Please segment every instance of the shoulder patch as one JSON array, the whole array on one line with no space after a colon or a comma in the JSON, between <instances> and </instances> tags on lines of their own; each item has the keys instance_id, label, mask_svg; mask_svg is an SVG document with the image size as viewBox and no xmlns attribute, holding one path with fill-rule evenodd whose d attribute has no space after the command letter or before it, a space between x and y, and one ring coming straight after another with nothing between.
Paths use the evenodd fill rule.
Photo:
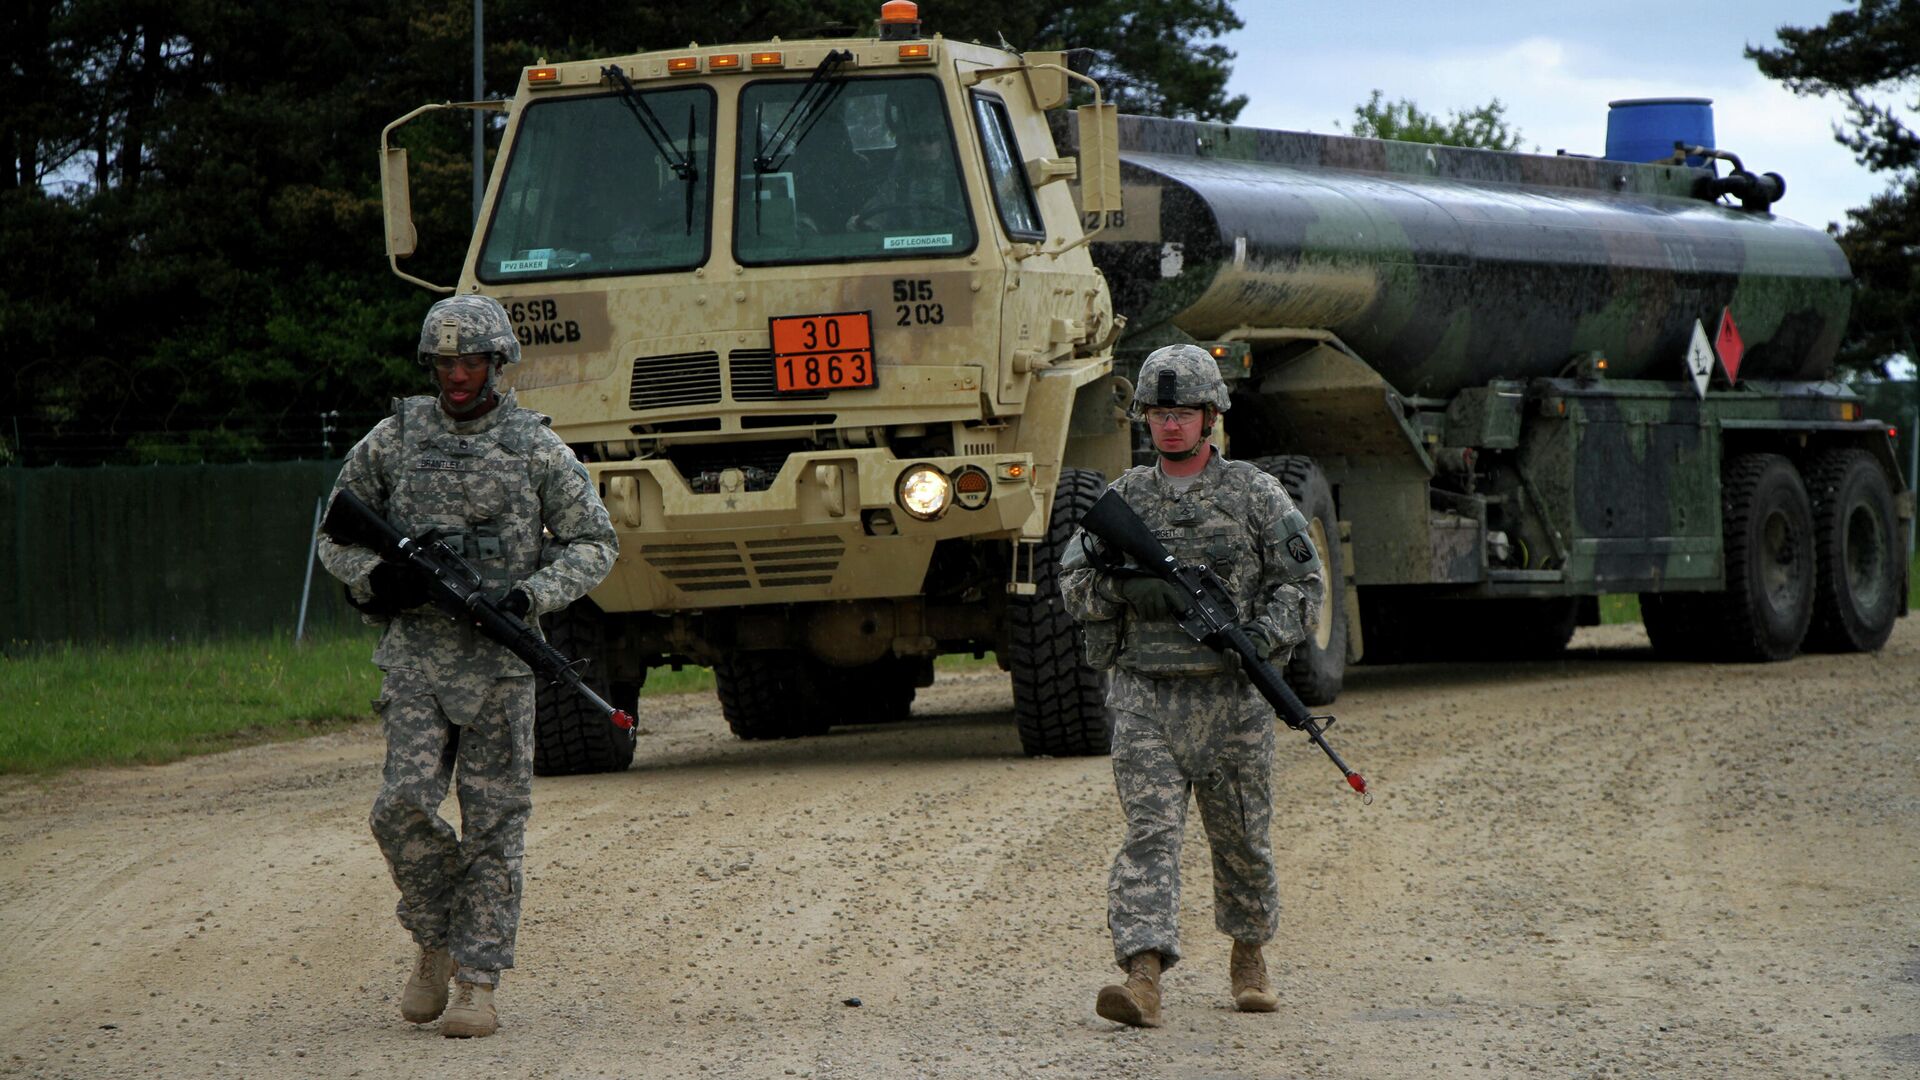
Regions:
<instances>
[{"instance_id":1,"label":"shoulder patch","mask_svg":"<svg viewBox=\"0 0 1920 1080\"><path fill-rule=\"evenodd\" d=\"M1286 540L1286 547L1289 555L1296 562L1304 565L1315 561L1315 553L1304 535L1296 534Z\"/></svg>"}]
</instances>

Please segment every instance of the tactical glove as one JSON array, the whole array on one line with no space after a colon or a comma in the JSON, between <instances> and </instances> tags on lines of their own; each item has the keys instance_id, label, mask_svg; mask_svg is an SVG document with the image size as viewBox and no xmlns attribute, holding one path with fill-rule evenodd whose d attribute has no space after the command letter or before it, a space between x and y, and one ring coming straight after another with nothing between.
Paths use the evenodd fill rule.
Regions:
<instances>
[{"instance_id":1,"label":"tactical glove","mask_svg":"<svg viewBox=\"0 0 1920 1080\"><path fill-rule=\"evenodd\" d=\"M1118 590L1129 606L1142 618L1157 619L1185 610L1187 605L1185 593L1166 581L1152 577L1131 577L1120 580Z\"/></svg>"},{"instance_id":2,"label":"tactical glove","mask_svg":"<svg viewBox=\"0 0 1920 1080\"><path fill-rule=\"evenodd\" d=\"M1240 628L1252 644L1256 655L1264 660L1269 659L1279 646L1264 628L1257 624L1250 623Z\"/></svg>"},{"instance_id":3,"label":"tactical glove","mask_svg":"<svg viewBox=\"0 0 1920 1080\"><path fill-rule=\"evenodd\" d=\"M411 565L382 560L375 566L367 579L372 598L368 603L356 606L372 614L392 614L422 605L428 600L428 579L424 573Z\"/></svg>"},{"instance_id":4,"label":"tactical glove","mask_svg":"<svg viewBox=\"0 0 1920 1080\"><path fill-rule=\"evenodd\" d=\"M523 588L516 586L507 591L497 604L500 610L523 620L527 617L532 605L531 597Z\"/></svg>"},{"instance_id":5,"label":"tactical glove","mask_svg":"<svg viewBox=\"0 0 1920 1080\"><path fill-rule=\"evenodd\" d=\"M1262 661L1270 661L1276 646L1265 630L1256 624L1249 623L1239 628L1248 639L1256 656ZM1246 665L1240 653L1225 642L1218 634L1208 639L1209 643L1220 649L1228 672L1237 673L1245 670Z\"/></svg>"}]
</instances>

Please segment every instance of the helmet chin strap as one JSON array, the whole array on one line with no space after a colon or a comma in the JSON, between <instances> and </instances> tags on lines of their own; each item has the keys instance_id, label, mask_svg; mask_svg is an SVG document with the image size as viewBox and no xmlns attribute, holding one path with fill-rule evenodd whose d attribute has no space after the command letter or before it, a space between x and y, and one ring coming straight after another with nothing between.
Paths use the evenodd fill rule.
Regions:
<instances>
[{"instance_id":1,"label":"helmet chin strap","mask_svg":"<svg viewBox=\"0 0 1920 1080\"><path fill-rule=\"evenodd\" d=\"M446 398L444 389L433 375L432 367L428 365L428 374L434 385L436 401L443 412L452 417L459 418L470 415L497 399L497 383L499 375L504 365L497 354L489 362L487 378L480 391L464 410L456 411Z\"/></svg>"}]
</instances>

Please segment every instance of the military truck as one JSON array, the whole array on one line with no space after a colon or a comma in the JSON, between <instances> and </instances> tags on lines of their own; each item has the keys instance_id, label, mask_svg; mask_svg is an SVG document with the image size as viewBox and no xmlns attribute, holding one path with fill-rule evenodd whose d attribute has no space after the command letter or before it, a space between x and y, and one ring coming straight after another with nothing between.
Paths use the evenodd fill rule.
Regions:
<instances>
[{"instance_id":1,"label":"military truck","mask_svg":"<svg viewBox=\"0 0 1920 1080\"><path fill-rule=\"evenodd\" d=\"M1018 736L1030 755L1105 752L1104 675L1081 662L1077 634L1058 599L1055 564L1077 521L1135 451L1127 376L1152 347L1187 340L1210 349L1234 389L1223 446L1281 478L1311 521L1328 569L1324 615L1286 673L1315 705L1338 695L1348 662L1452 655L1547 655L1562 648L1597 596L1636 592L1655 649L1674 656L1781 659L1802 648L1877 649L1905 609L1897 521L1912 515L1885 427L1826 374L1844 326L1850 273L1833 241L1771 214L1784 183L1696 147L1702 160L1659 164L1491 152L1118 115L1064 53L1024 53L926 35L896 0L872 37L692 47L524 70L477 227L455 286L434 286L399 269L415 246L397 120L383 137L388 246L396 273L439 290L496 295L509 308L525 351L510 380L586 462L621 534L622 554L607 582L546 627L561 650L587 659L597 689L631 711L649 668L711 664L725 719L748 740L825 732L831 725L898 720L932 678L934 657L991 652L1012 677ZM557 695L541 695L535 763L544 774L625 768L632 740ZM1093 102L1067 110L1071 85Z\"/></svg>"}]
</instances>

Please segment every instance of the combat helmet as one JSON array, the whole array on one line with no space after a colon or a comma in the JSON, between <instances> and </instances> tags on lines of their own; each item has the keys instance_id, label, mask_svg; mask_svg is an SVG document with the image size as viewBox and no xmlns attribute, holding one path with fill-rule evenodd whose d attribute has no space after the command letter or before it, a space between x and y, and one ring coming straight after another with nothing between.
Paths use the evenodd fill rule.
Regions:
<instances>
[{"instance_id":1,"label":"combat helmet","mask_svg":"<svg viewBox=\"0 0 1920 1080\"><path fill-rule=\"evenodd\" d=\"M480 294L462 294L445 298L432 305L423 322L417 355L423 366L431 366L434 357L480 354L492 354L503 364L517 363L521 357L521 349L507 312L497 300Z\"/></svg>"},{"instance_id":2,"label":"combat helmet","mask_svg":"<svg viewBox=\"0 0 1920 1080\"><path fill-rule=\"evenodd\" d=\"M1176 344L1153 350L1142 364L1135 387L1132 412L1135 419L1140 419L1148 407L1189 407L1208 406L1222 413L1230 407L1229 391L1214 358L1205 350L1190 344Z\"/></svg>"}]
</instances>

